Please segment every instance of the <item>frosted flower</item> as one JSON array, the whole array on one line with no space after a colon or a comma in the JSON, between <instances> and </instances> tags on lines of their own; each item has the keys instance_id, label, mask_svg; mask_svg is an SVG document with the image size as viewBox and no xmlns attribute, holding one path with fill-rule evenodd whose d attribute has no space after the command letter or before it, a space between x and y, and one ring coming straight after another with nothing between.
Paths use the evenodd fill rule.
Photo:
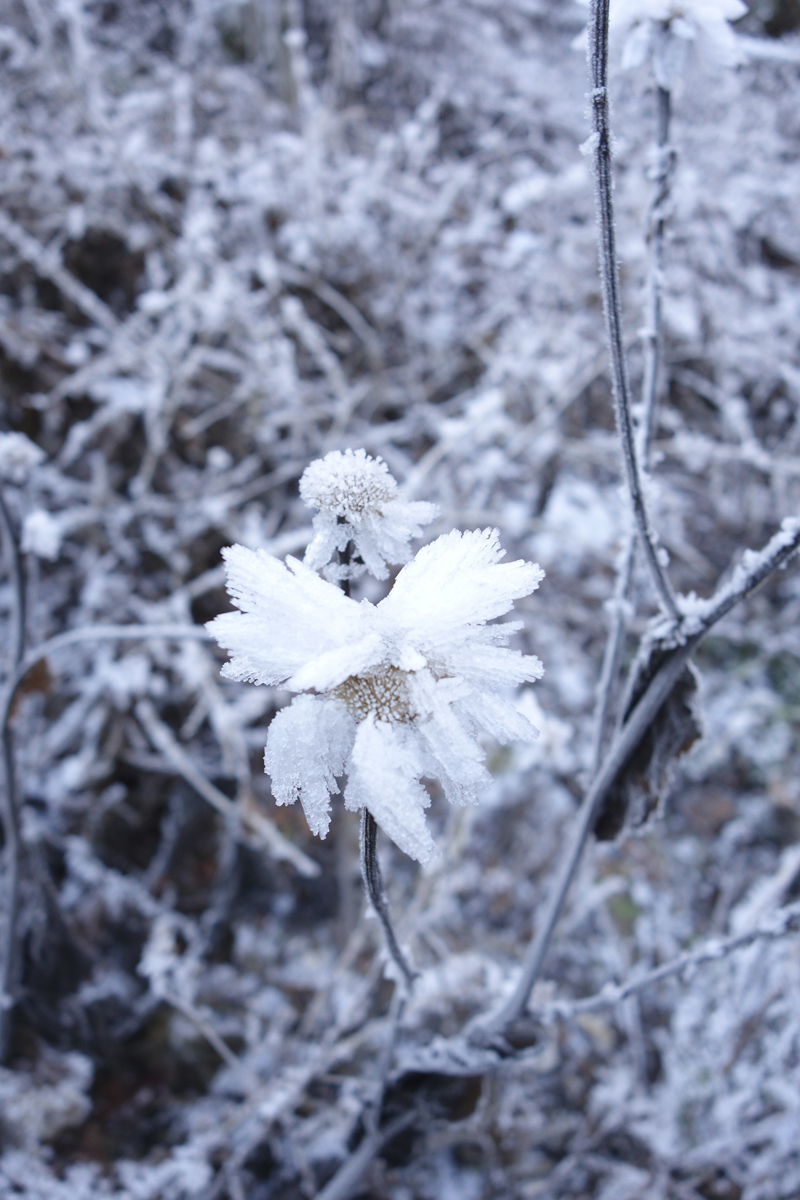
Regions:
<instances>
[{"instance_id":1,"label":"frosted flower","mask_svg":"<svg viewBox=\"0 0 800 1200\"><path fill-rule=\"evenodd\" d=\"M351 578L367 570L380 580L388 577L387 564L406 563L410 557L408 546L410 539L421 535L422 527L438 515L437 506L426 502L407 502L398 498L398 486L381 457L373 458L362 449L334 451L308 465L300 480L300 495L308 506L320 510L313 520L314 536L305 553L304 563L315 570L327 566L325 573L331 579ZM362 563L335 564L330 561L337 551L344 551L350 541Z\"/></svg>"},{"instance_id":2,"label":"frosted flower","mask_svg":"<svg viewBox=\"0 0 800 1200\"><path fill-rule=\"evenodd\" d=\"M656 83L665 88L671 88L683 72L690 48L724 65L734 65L741 61L742 56L734 33L727 22L739 19L748 11L742 0L612 0L609 19L610 32L624 36L622 63L624 68L636 67L651 58Z\"/></svg>"},{"instance_id":3,"label":"frosted flower","mask_svg":"<svg viewBox=\"0 0 800 1200\"><path fill-rule=\"evenodd\" d=\"M42 462L45 456L41 448L27 438L24 434L17 432L0 433L0 477L15 484L24 483L31 468Z\"/></svg>"},{"instance_id":4,"label":"frosted flower","mask_svg":"<svg viewBox=\"0 0 800 1200\"><path fill-rule=\"evenodd\" d=\"M438 853L424 817L429 798L420 777L438 777L450 802L475 803L479 789L491 781L476 736L481 729L503 742L537 736L531 722L499 691L542 676L540 660L506 648L509 635L520 623L486 624L512 609L514 600L535 590L544 574L538 565L518 561L505 564L496 529L464 533L450 532L422 549L399 574L389 595L377 605L355 601L291 556L283 563L262 551L233 546L224 550L230 593L240 611L219 616L207 628L231 656L222 673L230 679L282 686L301 694L275 716L268 731L264 762L279 805L301 800L311 830L324 838L330 825L330 795L338 792L337 776L348 774L344 803L351 811L366 807L389 836L409 855L425 863Z\"/></svg>"}]
</instances>

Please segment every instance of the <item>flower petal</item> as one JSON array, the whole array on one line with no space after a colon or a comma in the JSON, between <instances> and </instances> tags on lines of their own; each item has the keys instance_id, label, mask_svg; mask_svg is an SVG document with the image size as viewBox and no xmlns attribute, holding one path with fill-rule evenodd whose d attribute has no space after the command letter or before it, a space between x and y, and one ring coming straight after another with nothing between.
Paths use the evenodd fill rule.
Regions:
<instances>
[{"instance_id":1,"label":"flower petal","mask_svg":"<svg viewBox=\"0 0 800 1200\"><path fill-rule=\"evenodd\" d=\"M295 698L290 705L276 714L269 727L264 759L266 772L271 776L273 794L278 805L289 804L300 798L311 831L324 839L330 826L330 795L339 792L336 777L342 773L355 736L355 724L343 706L325 699L308 695Z\"/></svg>"},{"instance_id":2,"label":"flower petal","mask_svg":"<svg viewBox=\"0 0 800 1200\"><path fill-rule=\"evenodd\" d=\"M223 549L228 577L228 589L240 612L222 614L205 626L214 638L233 655L222 671L227 678L272 685L282 683L312 659L359 639L363 630L364 619L362 607L292 557L287 559L288 566L261 550L255 552L238 545Z\"/></svg>"},{"instance_id":3,"label":"flower petal","mask_svg":"<svg viewBox=\"0 0 800 1200\"><path fill-rule=\"evenodd\" d=\"M413 733L409 728L376 721L372 716L359 725L348 767L349 780L345 793L345 804L348 809L355 810L366 807L381 827L401 850L422 863L427 863L440 853L427 827L424 811L430 804L430 797L419 781L422 765Z\"/></svg>"},{"instance_id":4,"label":"flower petal","mask_svg":"<svg viewBox=\"0 0 800 1200\"><path fill-rule=\"evenodd\" d=\"M471 629L508 611L516 598L526 595L536 589L544 573L538 565L522 561L500 564L504 552L499 543L497 530L486 529L482 531L452 532L442 536L420 550L413 561L401 570L389 595L377 607L385 621L403 629L412 641L431 657L453 645L462 646Z\"/></svg>"}]
</instances>

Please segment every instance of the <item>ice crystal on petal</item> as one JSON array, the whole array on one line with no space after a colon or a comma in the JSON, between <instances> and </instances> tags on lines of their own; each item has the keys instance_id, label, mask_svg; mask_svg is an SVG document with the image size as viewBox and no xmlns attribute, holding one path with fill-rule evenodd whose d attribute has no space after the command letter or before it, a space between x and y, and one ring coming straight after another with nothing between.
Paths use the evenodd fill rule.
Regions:
<instances>
[{"instance_id":1,"label":"ice crystal on petal","mask_svg":"<svg viewBox=\"0 0 800 1200\"><path fill-rule=\"evenodd\" d=\"M342 773L355 737L355 723L344 707L312 695L301 695L276 715L270 724L264 758L265 768L272 778L273 793L278 804L290 804L300 798L311 831L324 838L330 826L330 795L339 792L336 777Z\"/></svg>"},{"instance_id":2,"label":"ice crystal on petal","mask_svg":"<svg viewBox=\"0 0 800 1200\"><path fill-rule=\"evenodd\" d=\"M366 806L379 825L406 854L425 864L440 853L426 824L424 811L430 804L430 796L418 780L424 769L417 741L408 726L390 724L370 716L359 725L349 765L349 780L345 793L345 806L354 811Z\"/></svg>"},{"instance_id":3,"label":"ice crystal on petal","mask_svg":"<svg viewBox=\"0 0 800 1200\"><path fill-rule=\"evenodd\" d=\"M367 809L402 849L424 862L436 852L423 815L429 799L420 779L425 776L438 778L452 803L473 803L490 779L476 735L483 730L501 741L536 738L536 730L507 696L518 683L539 679L543 669L538 659L507 648L506 641L519 624L487 625L536 588L544 574L538 566L520 561L505 564L496 529L444 535L426 547L399 574L390 594L378 604L358 603L290 557L286 566L267 554L235 546L224 551L229 590L240 611L219 616L207 628L233 656L223 671L231 679L284 686L302 694L274 718L268 734L265 762L279 804L301 799L312 831L324 836L329 826L330 796L338 791L337 776L347 773L346 806Z\"/></svg>"},{"instance_id":4,"label":"ice crystal on petal","mask_svg":"<svg viewBox=\"0 0 800 1200\"><path fill-rule=\"evenodd\" d=\"M325 568L329 579L342 579L354 577L366 570L380 580L388 576L387 564L405 563L409 557L408 544L411 538L420 536L424 525L434 519L438 512L436 505L425 502L407 502L398 498L398 486L381 457L373 458L361 450L333 451L308 466L301 477L300 495L308 506L319 510L313 521L314 535L303 560L314 569ZM337 553L345 551L350 542L354 548L354 561L345 564L331 561Z\"/></svg>"}]
</instances>

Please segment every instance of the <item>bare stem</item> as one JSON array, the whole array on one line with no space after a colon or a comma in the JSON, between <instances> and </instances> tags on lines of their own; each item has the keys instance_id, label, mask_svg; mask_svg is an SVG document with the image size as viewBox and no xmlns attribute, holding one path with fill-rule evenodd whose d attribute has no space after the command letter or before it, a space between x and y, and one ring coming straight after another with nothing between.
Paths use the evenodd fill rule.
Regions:
<instances>
[{"instance_id":1,"label":"bare stem","mask_svg":"<svg viewBox=\"0 0 800 1200\"><path fill-rule=\"evenodd\" d=\"M607 77L609 0L592 0L589 28L589 58L592 90L591 95L593 118L595 192L599 234L599 256L616 422L621 444L625 474L636 523L651 576L665 613L677 622L679 614L673 590L659 558L658 540L650 524L645 503L640 466L635 449L630 385L623 341L614 219Z\"/></svg>"},{"instance_id":2,"label":"bare stem","mask_svg":"<svg viewBox=\"0 0 800 1200\"><path fill-rule=\"evenodd\" d=\"M2 732L2 755L5 786L0 804L0 816L3 828L6 865L6 909L0 948L0 1062L4 1062L6 1057L12 999L10 994L15 982L16 956L16 929L19 900L20 858L20 843L19 820L12 738L5 723ZM24 655L26 619L26 599L20 547L3 494L0 488L0 515L7 548L14 598L10 676L17 669Z\"/></svg>"},{"instance_id":3,"label":"bare stem","mask_svg":"<svg viewBox=\"0 0 800 1200\"><path fill-rule=\"evenodd\" d=\"M401 971L410 988L415 976L399 947L391 922L387 903L383 889L376 847L377 837L377 823L366 807L362 810L360 843L362 876L371 903L383 927L388 949L393 959Z\"/></svg>"},{"instance_id":4,"label":"bare stem","mask_svg":"<svg viewBox=\"0 0 800 1200\"><path fill-rule=\"evenodd\" d=\"M644 366L639 427L638 458L642 470L647 471L654 425L662 338L662 293L663 287L665 211L670 192L670 185L674 156L669 144L671 98L668 89L656 87L656 137L657 157L652 175L654 187L648 218L648 240L650 253L644 333ZM636 544L635 534L631 533L626 539L618 572L611 623L606 644L598 691L592 760L593 774L599 769L625 630L625 603L631 586Z\"/></svg>"},{"instance_id":5,"label":"bare stem","mask_svg":"<svg viewBox=\"0 0 800 1200\"><path fill-rule=\"evenodd\" d=\"M626 538L616 583L611 623L606 642L594 718L594 730L592 754L592 775L596 775L599 770L614 690L625 633L625 604L631 583L635 558L636 537L632 531Z\"/></svg>"}]
</instances>

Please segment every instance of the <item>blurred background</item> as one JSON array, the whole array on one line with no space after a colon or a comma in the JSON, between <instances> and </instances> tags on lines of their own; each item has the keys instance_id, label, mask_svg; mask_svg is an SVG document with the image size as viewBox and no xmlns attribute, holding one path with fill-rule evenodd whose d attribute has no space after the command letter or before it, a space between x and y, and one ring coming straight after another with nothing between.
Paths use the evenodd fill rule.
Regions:
<instances>
[{"instance_id":1,"label":"blurred background","mask_svg":"<svg viewBox=\"0 0 800 1200\"><path fill-rule=\"evenodd\" d=\"M543 735L534 747L486 747L495 783L477 810L450 810L433 784L431 815L444 858L423 872L383 838L383 871L399 931L423 973L398 1031L380 1122L412 1114L343 1196L419 1200L560 1199L779 1200L800 1195L800 967L795 939L762 942L607 1010L550 1023L506 1063L441 1069L432 1050L496 1002L513 979L591 767L592 718L619 552L628 528L605 356L586 113L585 9L565 0L0 0L0 354L3 430L29 439L0 446L9 529L0 599L7 672L14 655L13 539L21 546L28 648L67 630L114 624L200 625L228 607L219 549L234 542L300 557L312 533L297 481L311 459L350 446L383 456L407 497L437 502L442 517L426 534L496 525L510 557L539 560L548 578L520 605L519 647L542 657L547 676L520 700ZM339 809L326 842L311 838L299 808L275 808L262 764L266 725L288 694L219 680L223 654L204 642L166 640L85 642L49 655L26 679L11 716L23 846L5 1065L0 1070L0 1194L38 1200L300 1199L317 1195L363 1141L391 1026L393 990L376 921L364 919L355 817ZM736 25L742 65L696 64L672 97L675 167L665 246L664 357L649 500L677 589L707 597L748 547L760 548L800 503L800 8L796 0L763 0ZM792 566L715 630L698 655L704 735L682 761L656 822L590 849L560 926L535 998L586 996L710 937L730 935L800 897L800 581ZM647 69L621 73L615 53L612 86L619 255L632 378L639 387L655 103ZM642 567L635 567L626 658L657 607ZM2 858L7 915L12 856Z\"/></svg>"}]
</instances>

